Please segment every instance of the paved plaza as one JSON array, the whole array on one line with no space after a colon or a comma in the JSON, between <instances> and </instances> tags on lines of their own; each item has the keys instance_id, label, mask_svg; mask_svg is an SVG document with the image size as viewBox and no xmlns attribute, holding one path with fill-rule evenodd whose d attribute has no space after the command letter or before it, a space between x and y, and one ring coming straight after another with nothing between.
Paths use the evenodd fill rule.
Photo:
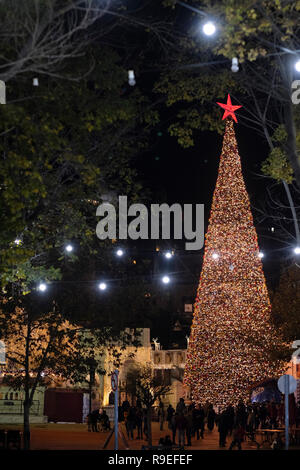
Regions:
<instances>
[{"instance_id":1,"label":"paved plaza","mask_svg":"<svg viewBox=\"0 0 300 470\"><path fill-rule=\"evenodd\" d=\"M46 424L44 425L32 425L31 430L31 450L101 450L109 432L88 432L86 424ZM192 446L186 446L185 449L190 450L224 450L228 449L232 439L231 437L227 438L227 443L226 448L219 449L219 434L216 427L212 432L205 431L204 439L199 440L192 438ZM158 445L160 437L164 437L171 434L167 427L167 423L165 423L163 432L159 428L159 423L152 423L153 445ZM135 438L132 440L128 440L129 448L133 450L140 450L143 445L147 445L146 440L138 440ZM247 441L242 443L242 449L247 450L256 450L256 444ZM10 429L22 429L22 427L1 425L1 428ZM114 442L114 436L106 449L113 450ZM119 449L126 449L121 439L119 445ZM121 427L127 439L125 428L121 423Z\"/></svg>"}]
</instances>

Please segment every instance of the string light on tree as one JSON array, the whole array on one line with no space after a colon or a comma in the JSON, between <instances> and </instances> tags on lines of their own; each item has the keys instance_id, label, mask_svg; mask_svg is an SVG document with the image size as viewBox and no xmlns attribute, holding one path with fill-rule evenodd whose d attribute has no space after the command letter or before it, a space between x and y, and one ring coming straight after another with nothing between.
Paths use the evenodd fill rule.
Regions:
<instances>
[{"instance_id":1,"label":"string light on tree","mask_svg":"<svg viewBox=\"0 0 300 470\"><path fill-rule=\"evenodd\" d=\"M65 248L66 251L69 252L69 253L73 251L73 246L70 244L68 244Z\"/></svg>"},{"instance_id":2,"label":"string light on tree","mask_svg":"<svg viewBox=\"0 0 300 470\"><path fill-rule=\"evenodd\" d=\"M270 350L281 345L270 321L270 304L259 252L256 232L253 222L248 195L244 183L233 123L236 119L234 112L238 107L232 106L229 95L226 104L221 106L225 109L227 119L216 187L214 192L209 224L206 236L202 269L194 307L194 312L183 383L190 388L193 402L204 404L208 401L222 408L231 403L236 404L240 399L249 400L250 387L263 380L279 376L283 367L283 363L270 357Z\"/></svg>"}]
</instances>

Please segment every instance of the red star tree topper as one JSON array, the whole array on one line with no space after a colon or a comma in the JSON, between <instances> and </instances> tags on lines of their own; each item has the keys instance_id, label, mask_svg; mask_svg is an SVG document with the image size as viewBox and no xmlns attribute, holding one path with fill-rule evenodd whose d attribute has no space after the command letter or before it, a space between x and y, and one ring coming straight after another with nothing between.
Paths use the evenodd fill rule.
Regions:
<instances>
[{"instance_id":1,"label":"red star tree topper","mask_svg":"<svg viewBox=\"0 0 300 470\"><path fill-rule=\"evenodd\" d=\"M225 104L217 102L218 105L222 107L225 111L223 116L222 119L223 120L230 116L237 124L237 119L234 113L237 109L241 108L243 106L233 106L231 102L231 98L229 94L228 93L227 102L226 104Z\"/></svg>"}]
</instances>

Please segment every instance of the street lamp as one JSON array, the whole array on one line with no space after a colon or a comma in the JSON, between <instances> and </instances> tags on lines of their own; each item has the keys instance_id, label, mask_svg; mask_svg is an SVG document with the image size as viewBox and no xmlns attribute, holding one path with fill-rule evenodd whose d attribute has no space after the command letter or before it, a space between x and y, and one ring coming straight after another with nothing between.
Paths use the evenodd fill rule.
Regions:
<instances>
[{"instance_id":1,"label":"street lamp","mask_svg":"<svg viewBox=\"0 0 300 470\"><path fill-rule=\"evenodd\" d=\"M164 276L162 279L162 281L164 284L168 284L170 282L170 278L168 276Z\"/></svg>"},{"instance_id":2,"label":"street lamp","mask_svg":"<svg viewBox=\"0 0 300 470\"><path fill-rule=\"evenodd\" d=\"M173 254L172 256L172 253L169 251L165 253L165 257L168 259L172 258Z\"/></svg>"},{"instance_id":3,"label":"street lamp","mask_svg":"<svg viewBox=\"0 0 300 470\"><path fill-rule=\"evenodd\" d=\"M210 36L214 35L216 31L216 27L214 23L211 21L209 21L205 23L202 28L203 31L206 36Z\"/></svg>"},{"instance_id":4,"label":"street lamp","mask_svg":"<svg viewBox=\"0 0 300 470\"><path fill-rule=\"evenodd\" d=\"M122 249L118 249L116 253L118 257L119 255L119 257L123 256L124 252Z\"/></svg>"},{"instance_id":5,"label":"street lamp","mask_svg":"<svg viewBox=\"0 0 300 470\"><path fill-rule=\"evenodd\" d=\"M38 290L41 292L45 292L47 289L47 285L43 282L41 282L38 287Z\"/></svg>"}]
</instances>

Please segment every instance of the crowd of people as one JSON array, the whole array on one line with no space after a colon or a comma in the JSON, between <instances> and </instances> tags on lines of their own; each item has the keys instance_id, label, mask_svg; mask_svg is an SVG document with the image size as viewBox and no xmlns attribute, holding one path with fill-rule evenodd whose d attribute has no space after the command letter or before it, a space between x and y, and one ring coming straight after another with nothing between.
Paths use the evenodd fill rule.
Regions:
<instances>
[{"instance_id":1,"label":"crowd of people","mask_svg":"<svg viewBox=\"0 0 300 470\"><path fill-rule=\"evenodd\" d=\"M241 449L246 433L250 439L255 439L255 430L260 429L275 429L284 425L284 403L269 402L244 404L241 400L236 406L230 405L225 409L216 411L211 402L204 405L186 405L184 399L181 397L174 410L171 404L166 408L160 401L156 417L159 422L160 431L164 431L165 423L171 434L159 438L159 446L169 447L175 445L182 447L192 445L191 439L203 439L217 427L219 434L219 447L226 447L228 438L231 440L229 449L237 448ZM147 409L143 408L139 400L133 407L126 399L119 408L119 421L124 422L129 440L138 439L148 440L148 416ZM98 432L98 423L101 423L102 429L106 430L110 429L109 419L104 409L96 411L89 415L89 430ZM300 407L294 404L290 408L290 424L300 426Z\"/></svg>"}]
</instances>

